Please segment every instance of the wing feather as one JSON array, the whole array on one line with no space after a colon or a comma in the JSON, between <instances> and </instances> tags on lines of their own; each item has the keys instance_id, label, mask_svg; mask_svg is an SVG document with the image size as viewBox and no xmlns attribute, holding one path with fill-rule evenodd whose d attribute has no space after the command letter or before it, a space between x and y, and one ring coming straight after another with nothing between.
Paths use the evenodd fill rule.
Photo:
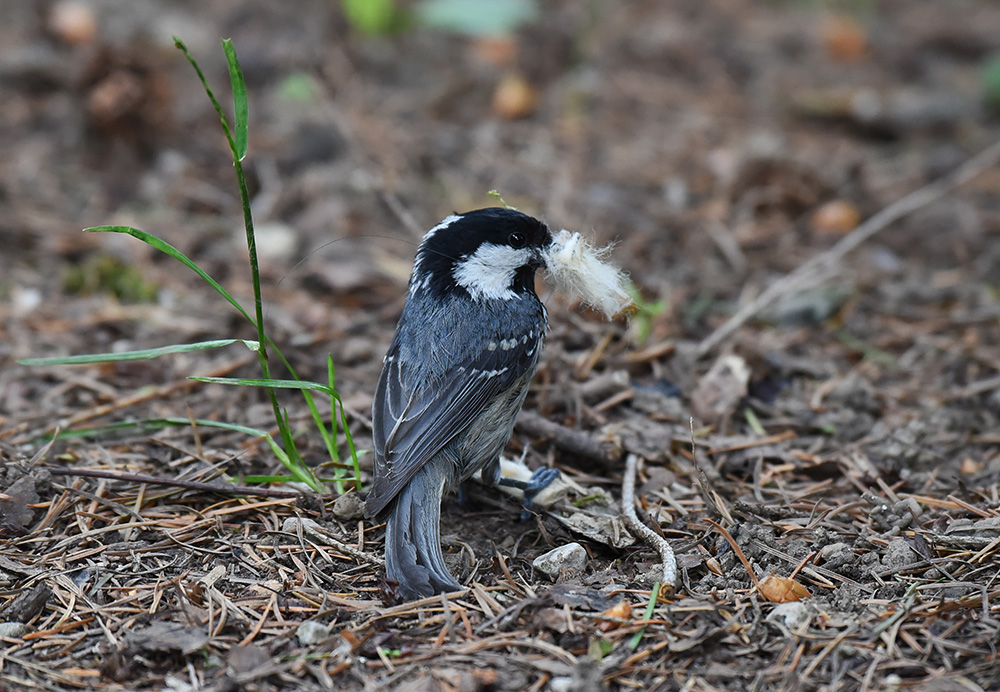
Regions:
<instances>
[{"instance_id":1,"label":"wing feather","mask_svg":"<svg viewBox=\"0 0 1000 692\"><path fill-rule=\"evenodd\" d=\"M535 366L542 336L537 334L530 343L507 349L496 347L471 354L441 376L426 381L400 359L398 338L394 339L387 354L376 390L373 411L374 462L375 479L366 504L367 513L372 516L382 511L402 489L421 467L471 424L489 405Z\"/></svg>"}]
</instances>

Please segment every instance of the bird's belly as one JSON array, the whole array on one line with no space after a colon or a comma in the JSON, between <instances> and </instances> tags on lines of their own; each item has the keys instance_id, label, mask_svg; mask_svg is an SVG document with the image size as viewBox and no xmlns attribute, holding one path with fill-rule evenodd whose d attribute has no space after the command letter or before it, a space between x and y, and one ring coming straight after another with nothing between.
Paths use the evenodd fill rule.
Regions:
<instances>
[{"instance_id":1,"label":"bird's belly","mask_svg":"<svg viewBox=\"0 0 1000 692\"><path fill-rule=\"evenodd\" d=\"M458 470L459 480L464 482L500 455L511 435L516 417L526 395L531 372L521 382L488 406L474 424L467 429L458 442L458 446L460 462Z\"/></svg>"}]
</instances>

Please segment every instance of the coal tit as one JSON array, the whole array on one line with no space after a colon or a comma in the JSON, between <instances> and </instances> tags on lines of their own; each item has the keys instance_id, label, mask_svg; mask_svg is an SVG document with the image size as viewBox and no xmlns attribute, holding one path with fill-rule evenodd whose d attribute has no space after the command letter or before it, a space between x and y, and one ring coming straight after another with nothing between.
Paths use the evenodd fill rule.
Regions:
<instances>
[{"instance_id":1,"label":"coal tit","mask_svg":"<svg viewBox=\"0 0 1000 692\"><path fill-rule=\"evenodd\" d=\"M366 516L386 515L386 578L398 584L398 596L408 600L462 588L445 567L440 544L440 509L442 494L481 471L486 484L501 482L499 460L538 364L546 329L546 311L534 290L535 270L544 267L553 236L543 222L510 209L490 208L450 216L427 233L418 249L403 312L385 359L373 401L374 482L366 501ZM545 483L544 472L535 483Z\"/></svg>"}]
</instances>

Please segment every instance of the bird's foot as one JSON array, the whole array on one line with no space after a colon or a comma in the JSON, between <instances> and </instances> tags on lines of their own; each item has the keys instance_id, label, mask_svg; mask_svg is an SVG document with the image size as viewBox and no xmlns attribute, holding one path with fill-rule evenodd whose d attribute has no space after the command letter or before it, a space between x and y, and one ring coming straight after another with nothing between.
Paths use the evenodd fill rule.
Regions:
<instances>
[{"instance_id":1,"label":"bird's foot","mask_svg":"<svg viewBox=\"0 0 1000 692\"><path fill-rule=\"evenodd\" d=\"M521 489L524 497L521 518L522 522L526 520L532 515L534 501L538 494L552 483L561 474L557 468L541 467L534 471L530 479L526 481L509 478L499 478L498 484Z\"/></svg>"}]
</instances>

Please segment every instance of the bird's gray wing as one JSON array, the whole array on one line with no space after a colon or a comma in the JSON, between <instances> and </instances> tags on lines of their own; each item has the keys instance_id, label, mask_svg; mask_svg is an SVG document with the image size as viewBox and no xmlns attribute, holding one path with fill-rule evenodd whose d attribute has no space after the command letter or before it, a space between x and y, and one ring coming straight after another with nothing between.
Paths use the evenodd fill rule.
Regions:
<instances>
[{"instance_id":1,"label":"bird's gray wing","mask_svg":"<svg viewBox=\"0 0 1000 692\"><path fill-rule=\"evenodd\" d=\"M371 517L382 511L422 466L472 423L494 399L507 390L534 365L540 344L538 338L510 349L483 349L469 355L442 376L426 381L418 381L416 370L399 359L399 342L395 338L387 354L376 390L373 407L374 481L366 502L366 513Z\"/></svg>"}]
</instances>

